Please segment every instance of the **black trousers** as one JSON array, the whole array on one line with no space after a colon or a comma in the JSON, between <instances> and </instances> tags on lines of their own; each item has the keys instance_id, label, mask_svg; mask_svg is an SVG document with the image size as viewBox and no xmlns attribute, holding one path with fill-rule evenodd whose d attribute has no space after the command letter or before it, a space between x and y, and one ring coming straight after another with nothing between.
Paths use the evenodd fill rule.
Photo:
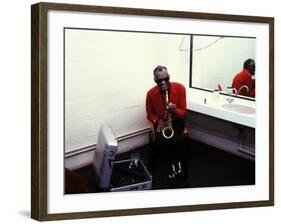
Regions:
<instances>
[{"instance_id":1,"label":"black trousers","mask_svg":"<svg viewBox=\"0 0 281 224\"><path fill-rule=\"evenodd\" d=\"M156 162L160 154L164 152L164 151L169 152L170 158L168 162L170 163L169 166L171 166L171 164L175 164L181 163L183 169L185 169L187 164L186 165L187 150L185 142L186 142L186 138L183 138L184 123L184 119L183 118L179 118L174 120L173 119L172 126L174 130L174 135L172 138L168 139L164 138L162 134L162 132L155 132L151 139L150 146L151 144L150 155L150 160L148 165L148 169L152 172L155 168Z\"/></svg>"}]
</instances>

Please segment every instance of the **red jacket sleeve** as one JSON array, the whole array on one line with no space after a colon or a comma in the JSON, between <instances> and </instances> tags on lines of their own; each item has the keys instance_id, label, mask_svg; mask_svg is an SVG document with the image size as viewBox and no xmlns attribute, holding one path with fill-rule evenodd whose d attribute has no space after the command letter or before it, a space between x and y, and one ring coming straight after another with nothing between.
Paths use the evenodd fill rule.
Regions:
<instances>
[{"instance_id":1,"label":"red jacket sleeve","mask_svg":"<svg viewBox=\"0 0 281 224\"><path fill-rule=\"evenodd\" d=\"M249 72L244 69L244 70L234 77L232 84L232 88L234 88L238 91L240 88L239 95L249 96L253 96L255 95L255 91L253 85L253 81ZM242 85L246 85L248 87L248 91L244 88L240 89Z\"/></svg>"},{"instance_id":2,"label":"red jacket sleeve","mask_svg":"<svg viewBox=\"0 0 281 224\"><path fill-rule=\"evenodd\" d=\"M155 123L158 119L157 115L154 112L152 100L150 95L148 91L146 99L146 107L147 119L153 123Z\"/></svg>"}]
</instances>

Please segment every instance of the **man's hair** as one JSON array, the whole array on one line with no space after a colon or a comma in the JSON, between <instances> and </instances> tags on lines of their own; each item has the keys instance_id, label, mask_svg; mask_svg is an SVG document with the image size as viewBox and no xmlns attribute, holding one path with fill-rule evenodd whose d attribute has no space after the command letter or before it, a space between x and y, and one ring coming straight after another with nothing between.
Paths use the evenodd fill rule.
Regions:
<instances>
[{"instance_id":1,"label":"man's hair","mask_svg":"<svg viewBox=\"0 0 281 224\"><path fill-rule=\"evenodd\" d=\"M161 71L166 71L167 73L167 68L164 66L158 65L153 71L154 76L156 72Z\"/></svg>"},{"instance_id":2,"label":"man's hair","mask_svg":"<svg viewBox=\"0 0 281 224\"><path fill-rule=\"evenodd\" d=\"M249 64L252 62L256 62L252 59L250 58L248 59L244 62L243 67L244 69L248 69L249 68Z\"/></svg>"}]
</instances>

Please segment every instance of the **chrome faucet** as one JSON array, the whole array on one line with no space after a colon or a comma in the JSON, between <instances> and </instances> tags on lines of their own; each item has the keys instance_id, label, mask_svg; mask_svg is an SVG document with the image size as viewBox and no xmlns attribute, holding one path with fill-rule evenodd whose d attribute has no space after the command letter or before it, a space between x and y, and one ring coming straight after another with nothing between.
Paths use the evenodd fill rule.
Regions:
<instances>
[{"instance_id":1,"label":"chrome faucet","mask_svg":"<svg viewBox=\"0 0 281 224\"><path fill-rule=\"evenodd\" d=\"M229 97L226 98L226 99L230 105L233 101L234 100L232 96L234 95L232 94L237 95L238 92L236 88L228 87L227 87L229 90Z\"/></svg>"},{"instance_id":2,"label":"chrome faucet","mask_svg":"<svg viewBox=\"0 0 281 224\"><path fill-rule=\"evenodd\" d=\"M246 88L248 94L249 92L249 87L245 85L243 85L238 89L237 94L238 96L240 92L243 88Z\"/></svg>"}]
</instances>

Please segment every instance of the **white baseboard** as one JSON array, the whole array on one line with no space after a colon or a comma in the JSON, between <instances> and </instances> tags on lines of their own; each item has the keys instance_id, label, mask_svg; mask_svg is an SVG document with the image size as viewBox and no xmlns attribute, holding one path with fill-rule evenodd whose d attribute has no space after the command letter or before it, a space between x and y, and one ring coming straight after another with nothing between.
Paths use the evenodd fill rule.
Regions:
<instances>
[{"instance_id":1,"label":"white baseboard","mask_svg":"<svg viewBox=\"0 0 281 224\"><path fill-rule=\"evenodd\" d=\"M189 136L190 138L214 147L247 159L254 161L255 159L254 155L249 148L250 153L246 153L248 149L241 150L238 141L236 142L222 136L217 136L216 133L204 132L201 130L194 128L189 128ZM93 159L94 155L94 152L96 145L94 145L75 150L65 154L65 167L71 170L75 170L83 167L92 164ZM149 129L146 129L139 131L117 138L118 144L118 149L117 154L124 153L146 145L149 143Z\"/></svg>"},{"instance_id":2,"label":"white baseboard","mask_svg":"<svg viewBox=\"0 0 281 224\"><path fill-rule=\"evenodd\" d=\"M94 155L94 151L96 147L96 145L92 145L92 146L85 147L65 154L65 167L71 170L75 170L89 165L92 164L93 159ZM117 155L123 153L139 148L148 144L149 142L149 129L145 129L140 131L129 134L128 135L117 138L118 144L118 146Z\"/></svg>"}]
</instances>

